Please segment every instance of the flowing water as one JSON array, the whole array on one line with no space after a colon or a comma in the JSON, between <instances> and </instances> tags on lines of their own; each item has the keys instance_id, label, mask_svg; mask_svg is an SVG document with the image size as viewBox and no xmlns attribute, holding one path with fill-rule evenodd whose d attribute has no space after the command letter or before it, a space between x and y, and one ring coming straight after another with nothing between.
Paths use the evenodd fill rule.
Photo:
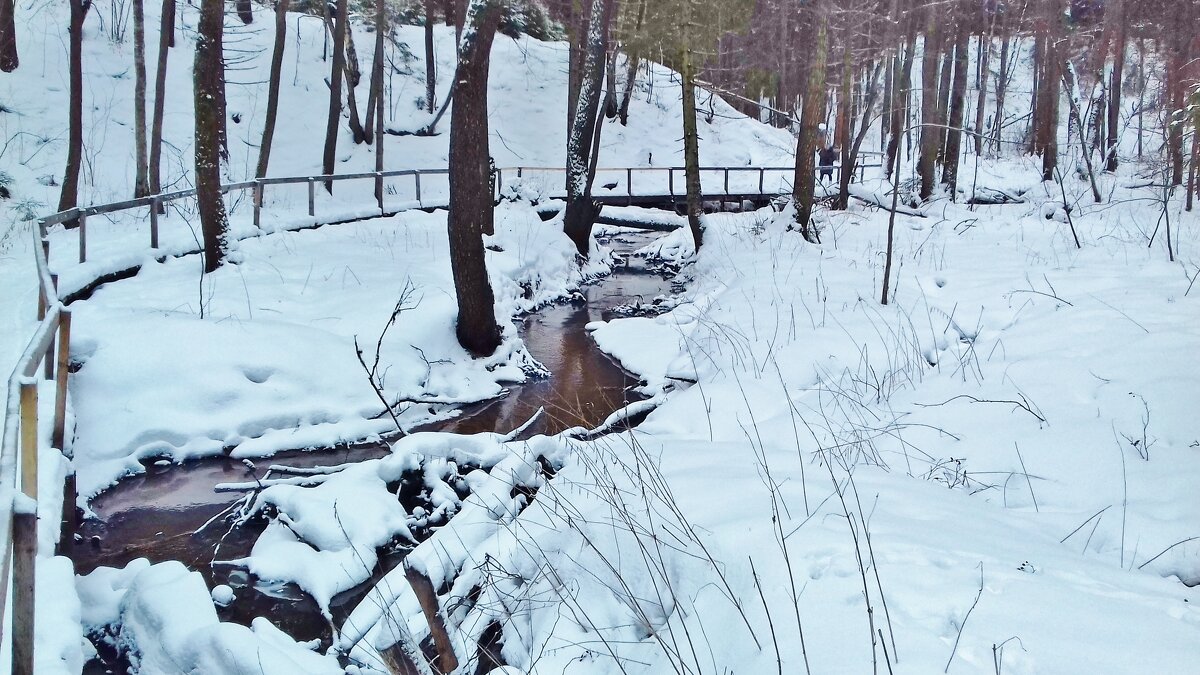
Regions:
<instances>
[{"instance_id":1,"label":"flowing water","mask_svg":"<svg viewBox=\"0 0 1200 675\"><path fill-rule=\"evenodd\" d=\"M124 479L89 504L98 518L86 519L63 549L74 561L77 574L86 574L100 566L122 566L139 557L155 562L178 560L202 574L209 585L229 584L238 598L228 607L217 609L221 619L246 624L262 615L298 640L319 639L328 646L332 630L311 598L294 586L254 579L242 569L211 563L247 555L263 524L232 529L219 515L243 495L235 492L214 492L215 484L253 481L270 464L301 466L333 465L381 457L389 453L387 443L366 443L330 450L282 452L257 464L222 456L175 465L160 462L146 466L146 473ZM546 307L520 320L520 333L529 351L552 375L512 386L505 397L465 407L461 416L421 428L462 433L507 432L523 424L540 407L546 411L524 434L552 434L574 426L595 427L616 410L642 397L631 390L639 383L598 349L584 328L589 323L650 305L655 297L672 291L668 276L649 268L643 259L630 257L611 274L585 287L574 301ZM330 607L336 623L340 623L369 589L371 581L336 597ZM623 256L653 240L653 234L620 234L608 244ZM383 552L376 579L403 560L403 551ZM91 664L88 673L116 672L112 654Z\"/></svg>"}]
</instances>

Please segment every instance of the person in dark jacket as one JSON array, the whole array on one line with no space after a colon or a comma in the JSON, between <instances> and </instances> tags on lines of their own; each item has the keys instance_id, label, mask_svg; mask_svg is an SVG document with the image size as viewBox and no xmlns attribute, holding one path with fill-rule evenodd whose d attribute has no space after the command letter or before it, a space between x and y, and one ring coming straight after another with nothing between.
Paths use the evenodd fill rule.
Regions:
<instances>
[{"instance_id":1,"label":"person in dark jacket","mask_svg":"<svg viewBox=\"0 0 1200 675\"><path fill-rule=\"evenodd\" d=\"M833 181L833 170L839 154L838 150L831 145L820 150L818 154L819 158L818 167L820 171L819 178L823 185L827 179Z\"/></svg>"}]
</instances>

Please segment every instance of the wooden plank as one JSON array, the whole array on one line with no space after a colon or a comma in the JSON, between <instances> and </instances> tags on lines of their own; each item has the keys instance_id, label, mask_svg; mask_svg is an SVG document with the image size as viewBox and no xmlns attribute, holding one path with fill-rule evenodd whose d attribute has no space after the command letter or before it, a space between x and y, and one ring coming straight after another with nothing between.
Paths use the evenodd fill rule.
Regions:
<instances>
[{"instance_id":1,"label":"wooden plank","mask_svg":"<svg viewBox=\"0 0 1200 675\"><path fill-rule=\"evenodd\" d=\"M435 663L435 671L442 673L450 673L458 667L458 659L451 644L439 604L438 597L430 579L423 573L405 564L405 575L422 609L430 629L431 636L438 653L438 657Z\"/></svg>"},{"instance_id":2,"label":"wooden plank","mask_svg":"<svg viewBox=\"0 0 1200 675\"><path fill-rule=\"evenodd\" d=\"M79 264L86 262L86 212L81 210L78 215L79 260Z\"/></svg>"},{"instance_id":3,"label":"wooden plank","mask_svg":"<svg viewBox=\"0 0 1200 675\"><path fill-rule=\"evenodd\" d=\"M58 347L56 357L57 365L56 391L51 445L63 451L67 457L71 458L73 453L68 453L65 447L65 433L66 409L69 367L69 350L71 326L71 311L67 309L62 309L59 316L59 332ZM47 354L47 361L51 360Z\"/></svg>"},{"instance_id":4,"label":"wooden plank","mask_svg":"<svg viewBox=\"0 0 1200 675\"><path fill-rule=\"evenodd\" d=\"M27 380L20 383L20 466L21 476L20 489L27 495L36 500L38 488L37 484L38 446L38 386L36 381Z\"/></svg>"},{"instance_id":5,"label":"wooden plank","mask_svg":"<svg viewBox=\"0 0 1200 675\"><path fill-rule=\"evenodd\" d=\"M13 514L13 568L12 675L34 675L35 575L35 566L37 542L37 515L21 510Z\"/></svg>"}]
</instances>

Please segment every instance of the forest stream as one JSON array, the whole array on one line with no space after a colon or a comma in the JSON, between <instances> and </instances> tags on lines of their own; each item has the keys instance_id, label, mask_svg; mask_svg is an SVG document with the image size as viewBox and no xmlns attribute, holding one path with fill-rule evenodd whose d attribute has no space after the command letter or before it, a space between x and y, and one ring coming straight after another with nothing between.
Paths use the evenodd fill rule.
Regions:
<instances>
[{"instance_id":1,"label":"forest stream","mask_svg":"<svg viewBox=\"0 0 1200 675\"><path fill-rule=\"evenodd\" d=\"M203 575L210 588L222 583L233 587L237 600L217 610L221 619L248 625L256 617L264 617L299 641L320 640L323 648L330 644L331 628L313 600L296 586L257 579L239 567L211 564L214 559L228 560L248 555L264 524L254 521L233 529L222 517L209 523L244 495L240 492L215 492L216 484L253 481L272 464L300 467L327 466L378 458L389 453L389 444L383 441L333 449L283 452L254 462L222 456L175 464L151 463L143 474L128 477L90 501L95 517L84 519L63 550L74 560L76 574L86 574L101 566L120 567L139 557L156 563L175 559ZM632 390L640 382L599 350L584 327L590 322L604 320L650 307L655 297L671 293L671 275L630 254L653 240L659 233L626 232L605 241L623 260L611 273L582 288L578 298L545 307L518 320L520 334L530 352L552 375L512 385L504 397L466 406L457 417L412 430L464 433L510 432L528 420L541 407L545 412L523 435L553 434L578 425L594 429L616 410L643 397ZM371 580L334 598L330 610L338 626L374 583L403 559L404 551L381 554L380 563ZM106 653L88 664L85 673L120 672L120 655Z\"/></svg>"}]
</instances>

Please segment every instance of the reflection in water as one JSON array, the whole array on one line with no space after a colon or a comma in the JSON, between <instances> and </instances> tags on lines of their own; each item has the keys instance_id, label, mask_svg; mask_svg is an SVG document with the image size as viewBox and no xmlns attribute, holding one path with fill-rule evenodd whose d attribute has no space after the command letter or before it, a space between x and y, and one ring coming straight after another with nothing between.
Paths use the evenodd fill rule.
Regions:
<instances>
[{"instance_id":1,"label":"reflection in water","mask_svg":"<svg viewBox=\"0 0 1200 675\"><path fill-rule=\"evenodd\" d=\"M230 529L221 515L242 493L214 492L214 484L252 481L271 464L310 467L360 461L387 455L388 445L377 443L324 451L288 451L254 464L221 456L178 465L152 465L144 475L127 478L92 501L91 507L99 518L86 520L65 549L74 561L77 574L85 574L100 566L122 566L141 556L156 562L178 560L202 574L209 585L228 584L234 588L238 600L219 611L222 619L247 624L255 617L264 616L298 640L321 639L326 646L330 638L329 626L311 599L294 587L267 584L249 577L243 570L211 562L247 555L262 526ZM584 328L588 322L609 319L614 307L648 303L670 290L669 281L645 268L643 260L632 258L607 277L583 289L583 300L547 307L521 320L520 333L530 353L553 375L512 386L507 396L464 408L461 417L421 428L461 433L508 432L525 422L540 406L546 412L526 434L553 434L574 426L595 427L617 409L641 397L631 390L638 382L597 349ZM338 624L370 587L370 582L335 598L331 609ZM627 253L651 241L653 235L629 234L610 243L618 252ZM381 556L380 576L404 558L402 550Z\"/></svg>"}]
</instances>

